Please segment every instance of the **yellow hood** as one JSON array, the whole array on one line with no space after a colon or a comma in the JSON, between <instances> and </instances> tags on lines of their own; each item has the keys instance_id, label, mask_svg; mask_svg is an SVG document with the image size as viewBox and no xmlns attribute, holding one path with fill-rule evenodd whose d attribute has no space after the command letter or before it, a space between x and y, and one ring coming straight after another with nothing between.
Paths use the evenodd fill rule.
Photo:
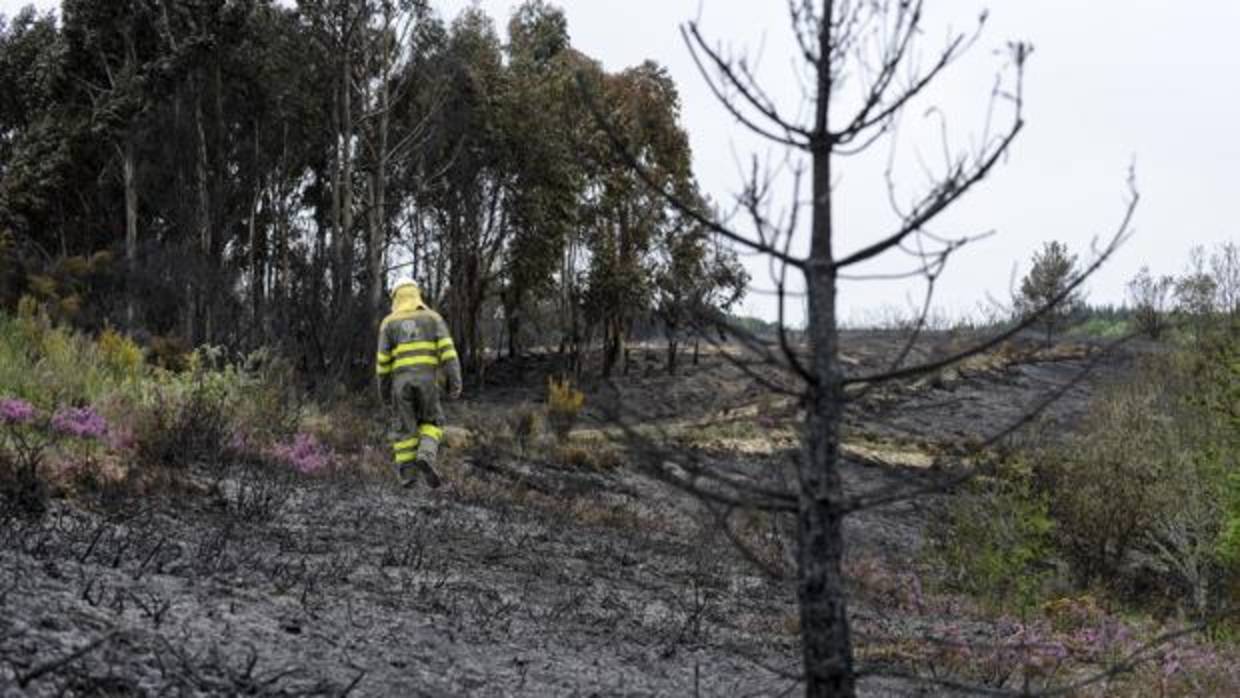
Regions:
<instances>
[{"instance_id":1,"label":"yellow hood","mask_svg":"<svg viewBox=\"0 0 1240 698\"><path fill-rule=\"evenodd\" d=\"M406 315L421 310L429 309L422 298L420 290L415 284L402 284L392 291L392 315Z\"/></svg>"}]
</instances>

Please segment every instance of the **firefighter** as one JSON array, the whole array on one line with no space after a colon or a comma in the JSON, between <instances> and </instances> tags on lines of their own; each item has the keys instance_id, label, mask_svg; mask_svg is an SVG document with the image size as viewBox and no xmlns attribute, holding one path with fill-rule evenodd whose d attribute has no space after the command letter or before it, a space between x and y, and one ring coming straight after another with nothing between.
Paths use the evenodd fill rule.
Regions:
<instances>
[{"instance_id":1,"label":"firefighter","mask_svg":"<svg viewBox=\"0 0 1240 698\"><path fill-rule=\"evenodd\" d=\"M412 487L420 474L433 489L442 483L434 467L443 433L444 418L440 400L440 377L445 378L448 395L454 400L460 397L462 390L461 366L448 327L440 315L426 305L416 284L408 279L397 284L392 292L392 312L383 321L379 330L376 371L381 401L393 403L400 420L400 431L393 444L394 462L403 487Z\"/></svg>"}]
</instances>

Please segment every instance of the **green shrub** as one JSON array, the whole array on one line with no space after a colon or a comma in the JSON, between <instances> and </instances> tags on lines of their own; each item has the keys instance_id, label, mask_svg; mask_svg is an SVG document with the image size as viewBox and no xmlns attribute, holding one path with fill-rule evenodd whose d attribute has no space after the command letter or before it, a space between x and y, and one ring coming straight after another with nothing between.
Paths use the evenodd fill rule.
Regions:
<instances>
[{"instance_id":1,"label":"green shrub","mask_svg":"<svg viewBox=\"0 0 1240 698\"><path fill-rule=\"evenodd\" d=\"M1169 487L1162 486L1177 465L1166 457L1164 422L1158 416L1159 393L1148 383L1135 381L1113 387L1102 398L1095 400L1079 434L1069 439L1066 444L1045 454L1043 466L1054 515L1060 526L1060 542L1084 582L1118 579L1119 569L1136 542L1149 532L1159 512L1171 504Z\"/></svg>"},{"instance_id":2,"label":"green shrub","mask_svg":"<svg viewBox=\"0 0 1240 698\"><path fill-rule=\"evenodd\" d=\"M217 463L232 451L249 450L258 453L298 431L301 410L290 367L262 352L255 353L239 364L226 361L221 349L204 347L189 354L182 372L155 369L152 380L145 381L136 413L134 439L137 452L142 462L164 466L185 465L196 462Z\"/></svg>"},{"instance_id":3,"label":"green shrub","mask_svg":"<svg viewBox=\"0 0 1240 698\"><path fill-rule=\"evenodd\" d=\"M1027 474L1008 471L998 478L977 481L966 491L953 498L934 528L932 549L945 571L944 580L951 589L971 594L1002 608L1016 607L1024 613L1039 604L1053 576L1054 525L1046 498L1034 491Z\"/></svg>"},{"instance_id":4,"label":"green shrub","mask_svg":"<svg viewBox=\"0 0 1240 698\"><path fill-rule=\"evenodd\" d=\"M26 304L24 314L17 317L0 315L0 392L27 400L41 407L49 408L58 404L94 404L115 393L131 393L144 369L142 363L131 355L122 358L122 353L131 351L118 339L110 339L106 349L85 335L53 325L49 317ZM129 362L122 370L120 361Z\"/></svg>"},{"instance_id":5,"label":"green shrub","mask_svg":"<svg viewBox=\"0 0 1240 698\"><path fill-rule=\"evenodd\" d=\"M145 366L143 350L131 339L109 328L103 331L97 340L98 346L104 365L113 372L120 381L134 381L142 377Z\"/></svg>"},{"instance_id":6,"label":"green shrub","mask_svg":"<svg viewBox=\"0 0 1240 698\"><path fill-rule=\"evenodd\" d=\"M1093 317L1074 327L1070 330L1069 334L1102 339L1117 339L1125 336L1133 332L1133 323L1127 320L1099 317Z\"/></svg>"},{"instance_id":7,"label":"green shrub","mask_svg":"<svg viewBox=\"0 0 1240 698\"><path fill-rule=\"evenodd\" d=\"M208 380L205 375L197 375L189 385L163 384L152 385L141 406L136 410L133 422L133 444L139 460L143 464L167 467L188 465L197 461L219 463L229 443L232 402L229 395L217 381Z\"/></svg>"},{"instance_id":8,"label":"green shrub","mask_svg":"<svg viewBox=\"0 0 1240 698\"><path fill-rule=\"evenodd\" d=\"M1076 433L1059 446L1046 449L1036 457L1042 490L1056 525L1056 543L1082 584L1104 584L1114 590L1164 598L1197 615L1205 614L1227 602L1240 569L1240 418L1240 365L1235 348L1220 346L1208 351L1201 346L1145 360L1128 379L1106 388L1095 399Z\"/></svg>"}]
</instances>

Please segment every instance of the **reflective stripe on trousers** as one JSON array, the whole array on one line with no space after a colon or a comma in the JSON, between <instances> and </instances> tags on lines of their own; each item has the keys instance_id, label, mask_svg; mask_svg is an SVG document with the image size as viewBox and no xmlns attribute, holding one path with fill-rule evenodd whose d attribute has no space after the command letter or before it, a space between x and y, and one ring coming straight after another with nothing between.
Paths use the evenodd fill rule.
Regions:
<instances>
[{"instance_id":1,"label":"reflective stripe on trousers","mask_svg":"<svg viewBox=\"0 0 1240 698\"><path fill-rule=\"evenodd\" d=\"M417 436L393 443L394 457L395 464L401 465L418 460L433 464L437 455L439 443L442 439L443 431L435 425L429 423L420 425Z\"/></svg>"}]
</instances>

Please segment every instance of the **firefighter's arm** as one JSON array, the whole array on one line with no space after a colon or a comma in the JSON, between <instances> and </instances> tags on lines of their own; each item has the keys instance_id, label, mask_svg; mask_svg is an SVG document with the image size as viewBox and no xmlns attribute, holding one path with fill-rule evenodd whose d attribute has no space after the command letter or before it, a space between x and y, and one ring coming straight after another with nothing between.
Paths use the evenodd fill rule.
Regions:
<instances>
[{"instance_id":1,"label":"firefighter's arm","mask_svg":"<svg viewBox=\"0 0 1240 698\"><path fill-rule=\"evenodd\" d=\"M463 388L461 367L458 355L448 327L441 317L437 321L437 346L439 353L439 364L446 378L449 396L454 399L459 398Z\"/></svg>"},{"instance_id":2,"label":"firefighter's arm","mask_svg":"<svg viewBox=\"0 0 1240 698\"><path fill-rule=\"evenodd\" d=\"M377 386L380 400L385 403L390 402L392 389L392 374L394 366L393 346L386 331L386 326L381 326L379 333L376 361L376 372Z\"/></svg>"}]
</instances>

